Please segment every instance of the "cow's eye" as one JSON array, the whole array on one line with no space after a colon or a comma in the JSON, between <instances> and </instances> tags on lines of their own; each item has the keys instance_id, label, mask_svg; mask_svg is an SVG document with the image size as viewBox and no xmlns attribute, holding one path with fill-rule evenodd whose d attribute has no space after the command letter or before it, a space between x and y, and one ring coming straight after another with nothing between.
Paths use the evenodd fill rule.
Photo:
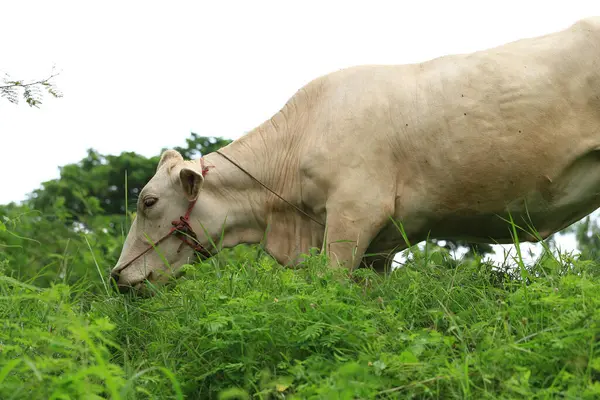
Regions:
<instances>
[{"instance_id":1,"label":"cow's eye","mask_svg":"<svg viewBox=\"0 0 600 400\"><path fill-rule=\"evenodd\" d=\"M158 200L158 198L154 197L146 197L144 200L144 206L147 208L149 208L156 204L156 203Z\"/></svg>"}]
</instances>

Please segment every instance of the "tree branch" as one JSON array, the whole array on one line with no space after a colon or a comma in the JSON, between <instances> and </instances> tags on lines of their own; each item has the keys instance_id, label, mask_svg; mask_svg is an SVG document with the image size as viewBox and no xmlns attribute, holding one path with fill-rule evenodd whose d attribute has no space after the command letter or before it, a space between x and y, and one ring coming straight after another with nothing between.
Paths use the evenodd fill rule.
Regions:
<instances>
[{"instance_id":1,"label":"tree branch","mask_svg":"<svg viewBox=\"0 0 600 400\"><path fill-rule=\"evenodd\" d=\"M55 72L53 66L51 75L44 79L34 81L26 83L24 80L10 80L9 76L7 73L3 79L4 84L0 86L0 97L4 97L10 102L17 105L20 95L26 102L26 103L33 107L39 108L38 106L42 101L44 88L47 93L53 97L59 98L63 95L59 92L51 81L54 78L60 74Z\"/></svg>"},{"instance_id":2,"label":"tree branch","mask_svg":"<svg viewBox=\"0 0 600 400\"><path fill-rule=\"evenodd\" d=\"M23 83L20 81L6 81L10 85L0 85L0 90L4 89L5 90L13 88L22 87L27 87L36 85L41 84L45 86L50 83L49 82L49 81L60 74L61 73L53 73L51 76L45 79L28 83Z\"/></svg>"}]
</instances>

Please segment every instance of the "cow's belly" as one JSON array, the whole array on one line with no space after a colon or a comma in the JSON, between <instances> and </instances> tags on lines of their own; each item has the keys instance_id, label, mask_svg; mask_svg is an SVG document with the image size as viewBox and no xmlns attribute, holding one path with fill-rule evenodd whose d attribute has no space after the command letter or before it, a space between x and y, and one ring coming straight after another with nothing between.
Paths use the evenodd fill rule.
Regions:
<instances>
[{"instance_id":1,"label":"cow's belly","mask_svg":"<svg viewBox=\"0 0 600 400\"><path fill-rule=\"evenodd\" d=\"M542 211L518 212L509 214L505 212L503 213L472 216L449 217L436 223L431 232L431 238L462 240L473 242L481 242L506 244L515 242L510 221L511 217L520 241L536 241L540 239L544 239L554 233L563 229L592 212L600 206L600 199L596 198L595 200L557 208L553 208Z\"/></svg>"},{"instance_id":2,"label":"cow's belly","mask_svg":"<svg viewBox=\"0 0 600 400\"><path fill-rule=\"evenodd\" d=\"M509 221L511 217L517 227L517 232L521 241L535 241L565 228L594 211L600 206L600 151L594 150L582 155L570 163L551 179L544 177L535 182L531 182L531 189L525 198L511 198L510 193L490 191L485 196L485 208L477 208L478 202L468 196L462 197L461 207L453 209L447 208L440 213L440 203L448 204L447 198L435 199L440 202L429 202L431 195L426 191L420 193L416 198L399 193L397 207L397 211L402 210L401 204L407 205L407 199L411 199L408 207L395 216L402 225L412 245L428 238L437 239L463 240L472 242L503 243L510 243L514 242ZM391 250L398 245L403 249L404 241L395 225L389 224L378 234L371 246L382 252L384 248ZM537 173L545 174L541 169ZM483 200L479 195L476 200Z\"/></svg>"},{"instance_id":3,"label":"cow's belly","mask_svg":"<svg viewBox=\"0 0 600 400\"><path fill-rule=\"evenodd\" d=\"M436 237L459 238L472 241L496 241L500 243L514 242L508 221L511 217L516 225L520 240L534 240L545 237L565 228L600 207L600 151L592 150L577 158L552 179L544 178L534 187L524 199L499 198L495 201L498 205L494 211L489 209L478 213L476 209L469 212L460 212L445 216L432 225L431 234Z\"/></svg>"}]
</instances>

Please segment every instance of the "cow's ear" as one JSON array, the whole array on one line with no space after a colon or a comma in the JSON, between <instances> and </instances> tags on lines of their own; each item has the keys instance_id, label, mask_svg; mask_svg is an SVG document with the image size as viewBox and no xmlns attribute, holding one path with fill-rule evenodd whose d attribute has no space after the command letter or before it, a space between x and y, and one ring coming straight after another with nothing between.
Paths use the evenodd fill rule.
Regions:
<instances>
[{"instance_id":1,"label":"cow's ear","mask_svg":"<svg viewBox=\"0 0 600 400\"><path fill-rule=\"evenodd\" d=\"M197 199L204 180L201 170L186 166L181 169L179 175L182 187L189 201L193 201Z\"/></svg>"},{"instance_id":2,"label":"cow's ear","mask_svg":"<svg viewBox=\"0 0 600 400\"><path fill-rule=\"evenodd\" d=\"M157 167L157 172L167 161L172 160L176 160L183 161L183 158L181 154L175 150L170 149L163 152L160 160Z\"/></svg>"}]
</instances>

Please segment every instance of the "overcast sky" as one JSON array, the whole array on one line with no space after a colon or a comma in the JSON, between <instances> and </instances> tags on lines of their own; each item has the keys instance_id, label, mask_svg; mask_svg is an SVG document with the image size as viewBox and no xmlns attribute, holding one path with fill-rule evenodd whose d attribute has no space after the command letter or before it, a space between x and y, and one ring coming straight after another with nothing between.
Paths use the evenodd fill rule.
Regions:
<instances>
[{"instance_id":1,"label":"overcast sky","mask_svg":"<svg viewBox=\"0 0 600 400\"><path fill-rule=\"evenodd\" d=\"M163 147L182 145L191 131L207 136L239 137L275 113L296 90L319 75L356 64L417 62L448 54L475 51L525 37L540 35L565 28L580 18L600 14L600 1L443 1L294 1L104 1L100 2L68 1L4 1L0 11L0 70L20 79L40 78L49 74L54 64L62 74L55 80L64 97L58 100L47 98L39 110L22 103L16 107L0 97L0 169L1 173L0 204L21 200L42 181L58 177L58 166L79 161L90 147L106 154L133 151L149 156L157 154Z\"/></svg>"}]
</instances>

